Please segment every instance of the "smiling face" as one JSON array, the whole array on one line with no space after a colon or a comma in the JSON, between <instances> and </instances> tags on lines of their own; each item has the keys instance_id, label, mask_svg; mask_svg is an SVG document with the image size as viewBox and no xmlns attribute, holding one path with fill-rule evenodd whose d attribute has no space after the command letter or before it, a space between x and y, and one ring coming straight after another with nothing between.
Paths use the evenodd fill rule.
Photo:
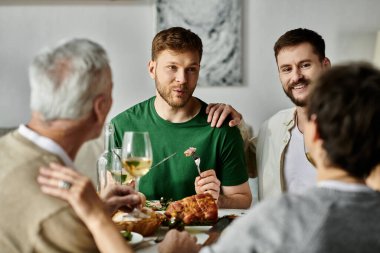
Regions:
<instances>
[{"instance_id":1,"label":"smiling face","mask_svg":"<svg viewBox=\"0 0 380 253\"><path fill-rule=\"evenodd\" d=\"M149 69L151 77L155 80L157 93L157 97L161 98L170 106L174 108L182 108L189 102L196 87L199 75L200 67L200 57L198 53L193 51L177 52L170 50L165 50L160 52L156 59L149 62Z\"/></svg>"},{"instance_id":2,"label":"smiling face","mask_svg":"<svg viewBox=\"0 0 380 253\"><path fill-rule=\"evenodd\" d=\"M306 106L306 99L310 88L310 84L315 81L326 68L330 66L330 61L326 58L321 61L316 53L315 53L311 44L306 42L295 46L284 47L279 52L277 56L277 62L280 80L282 84L284 91L286 94L296 106L302 107Z\"/></svg>"}]
</instances>

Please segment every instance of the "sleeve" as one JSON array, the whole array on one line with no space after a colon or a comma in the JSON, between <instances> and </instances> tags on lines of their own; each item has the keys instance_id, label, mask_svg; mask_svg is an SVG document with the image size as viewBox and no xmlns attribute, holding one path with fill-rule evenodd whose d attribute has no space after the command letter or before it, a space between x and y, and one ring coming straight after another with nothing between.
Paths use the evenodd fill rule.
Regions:
<instances>
[{"instance_id":1,"label":"sleeve","mask_svg":"<svg viewBox=\"0 0 380 253\"><path fill-rule=\"evenodd\" d=\"M117 118L116 117L111 120L111 124L113 125L114 129L114 147L116 148L120 148L122 147L123 135L124 130L123 129L118 122Z\"/></svg>"},{"instance_id":2,"label":"sleeve","mask_svg":"<svg viewBox=\"0 0 380 253\"><path fill-rule=\"evenodd\" d=\"M268 121L265 121L260 128L258 135L256 138L256 161L258 177L258 185L259 185L258 189L259 195L259 199L263 199L263 179L262 181L263 175L263 169L264 167L263 162L264 160L263 155L266 138L267 134L268 126Z\"/></svg>"},{"instance_id":3,"label":"sleeve","mask_svg":"<svg viewBox=\"0 0 380 253\"><path fill-rule=\"evenodd\" d=\"M251 126L247 124L246 124L243 119L240 124L237 126L240 131L243 140L244 146L245 159L247 164L247 168L248 174L250 178L255 178L257 177L256 156L256 147L255 138L253 138L253 130Z\"/></svg>"},{"instance_id":4,"label":"sleeve","mask_svg":"<svg viewBox=\"0 0 380 253\"><path fill-rule=\"evenodd\" d=\"M229 186L240 185L248 180L248 176L246 160L245 161L244 145L242 137L238 128L226 126L225 128L226 132L224 137L220 146L221 147L220 158L222 162L222 170L219 172L218 177L220 179L223 186Z\"/></svg>"},{"instance_id":5,"label":"sleeve","mask_svg":"<svg viewBox=\"0 0 380 253\"><path fill-rule=\"evenodd\" d=\"M288 234L291 223L284 222L291 212L288 208L288 203L282 198L278 198L271 201L267 201L258 204L252 208L243 216L236 219L225 229L216 243L202 249L201 253L211 252L218 253L227 253L234 252L245 253L268 252L294 252L294 248L288 249L283 246L287 243L286 239L289 238ZM296 246L295 240L289 243Z\"/></svg>"},{"instance_id":6,"label":"sleeve","mask_svg":"<svg viewBox=\"0 0 380 253\"><path fill-rule=\"evenodd\" d=\"M261 252L257 250L257 238L254 238L252 235L256 233L257 230L260 230L261 226L254 226L254 220L258 217L251 212L254 210L250 210L245 216L238 218L233 222L225 229L216 243L202 249L199 253L228 253L233 252L246 253L250 253Z\"/></svg>"},{"instance_id":7,"label":"sleeve","mask_svg":"<svg viewBox=\"0 0 380 253\"><path fill-rule=\"evenodd\" d=\"M85 225L70 207L66 207L46 219L41 223L39 232L36 239L35 246L36 252L99 252L92 235Z\"/></svg>"}]
</instances>

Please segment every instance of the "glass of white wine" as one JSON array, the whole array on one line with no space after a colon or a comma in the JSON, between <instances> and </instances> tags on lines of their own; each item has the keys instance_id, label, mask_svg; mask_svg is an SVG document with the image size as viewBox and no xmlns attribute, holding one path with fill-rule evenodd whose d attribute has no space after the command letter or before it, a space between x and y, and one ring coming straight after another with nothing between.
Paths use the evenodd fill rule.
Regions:
<instances>
[{"instance_id":1,"label":"glass of white wine","mask_svg":"<svg viewBox=\"0 0 380 253\"><path fill-rule=\"evenodd\" d=\"M124 169L131 175L135 178L135 190L139 192L139 181L141 177L148 173L151 167L153 158L150 138L148 132L125 132L123 137L122 154L122 161Z\"/></svg>"},{"instance_id":2,"label":"glass of white wine","mask_svg":"<svg viewBox=\"0 0 380 253\"><path fill-rule=\"evenodd\" d=\"M114 183L114 184L129 185L134 179L134 177L129 174L123 167L122 160L122 149L120 148L117 148L113 149L113 154L115 158L112 162L112 168L107 173L107 182Z\"/></svg>"}]
</instances>

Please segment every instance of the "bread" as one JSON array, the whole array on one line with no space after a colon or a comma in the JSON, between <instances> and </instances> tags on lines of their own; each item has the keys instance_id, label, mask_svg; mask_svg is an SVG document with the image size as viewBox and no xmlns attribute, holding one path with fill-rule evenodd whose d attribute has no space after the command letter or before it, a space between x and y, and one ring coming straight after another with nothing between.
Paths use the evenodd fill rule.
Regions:
<instances>
[{"instance_id":1,"label":"bread","mask_svg":"<svg viewBox=\"0 0 380 253\"><path fill-rule=\"evenodd\" d=\"M174 218L182 220L185 225L196 225L211 224L216 222L218 218L218 210L217 205L211 194L206 193L204 194L199 194L184 198L184 199L173 202L169 205L165 213L168 219Z\"/></svg>"},{"instance_id":2,"label":"bread","mask_svg":"<svg viewBox=\"0 0 380 253\"><path fill-rule=\"evenodd\" d=\"M116 225L120 230L126 230L135 232L140 234L144 236L148 236L154 234L161 224L161 223L165 218L165 216L159 213L157 213L152 210L148 208L143 208L142 210L145 214L149 216L148 218L136 218L125 213L126 212L118 211L112 218L112 219Z\"/></svg>"}]
</instances>

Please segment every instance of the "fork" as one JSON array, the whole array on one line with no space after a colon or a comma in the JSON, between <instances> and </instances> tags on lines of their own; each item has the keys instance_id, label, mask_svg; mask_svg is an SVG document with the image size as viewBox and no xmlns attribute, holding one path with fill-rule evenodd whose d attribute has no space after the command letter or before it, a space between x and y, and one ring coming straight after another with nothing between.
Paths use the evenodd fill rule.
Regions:
<instances>
[{"instance_id":1,"label":"fork","mask_svg":"<svg viewBox=\"0 0 380 253\"><path fill-rule=\"evenodd\" d=\"M198 172L200 177L201 177L200 163L201 161L200 162L200 157L195 154L193 154L192 157L197 167Z\"/></svg>"}]
</instances>

